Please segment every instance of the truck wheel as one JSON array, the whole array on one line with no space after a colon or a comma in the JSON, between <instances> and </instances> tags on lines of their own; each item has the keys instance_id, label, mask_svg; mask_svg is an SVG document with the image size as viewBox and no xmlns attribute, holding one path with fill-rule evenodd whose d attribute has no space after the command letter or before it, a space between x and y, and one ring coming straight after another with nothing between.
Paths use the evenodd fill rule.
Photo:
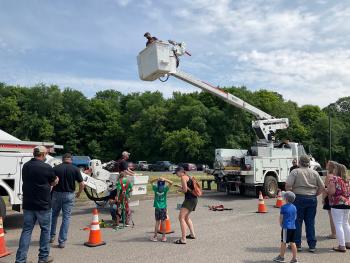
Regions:
<instances>
[{"instance_id":1,"label":"truck wheel","mask_svg":"<svg viewBox=\"0 0 350 263\"><path fill-rule=\"evenodd\" d=\"M264 186L264 190L265 196L266 194L269 198L273 198L276 197L278 190L278 183L275 177L271 176L267 176L265 179Z\"/></svg>"},{"instance_id":2,"label":"truck wheel","mask_svg":"<svg viewBox=\"0 0 350 263\"><path fill-rule=\"evenodd\" d=\"M0 218L1 216L3 220L5 219L6 215L6 205L2 197L0 195Z\"/></svg>"}]
</instances>

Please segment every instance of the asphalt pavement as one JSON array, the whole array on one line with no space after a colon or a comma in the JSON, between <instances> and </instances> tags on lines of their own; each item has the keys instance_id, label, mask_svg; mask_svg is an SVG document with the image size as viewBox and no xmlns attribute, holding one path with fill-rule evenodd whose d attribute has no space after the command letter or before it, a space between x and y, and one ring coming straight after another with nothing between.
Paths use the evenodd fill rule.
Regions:
<instances>
[{"instance_id":1,"label":"asphalt pavement","mask_svg":"<svg viewBox=\"0 0 350 263\"><path fill-rule=\"evenodd\" d=\"M169 213L174 233L169 235L167 243L149 241L154 227L154 211L152 207L152 200L141 201L139 206L133 207L135 227L131 227L115 231L110 228L102 229L103 240L108 244L104 246L93 248L84 247L83 243L87 241L89 233L81 229L90 224L92 217L91 213L95 203L89 202L75 206L74 210L66 248L62 249L51 247L51 254L57 262L91 263L124 262L161 263L168 262L241 262L245 263L270 262L279 253L280 229L278 222L279 209L274 208L275 199L265 200L268 210L267 214L256 214L258 200L251 197L228 196L224 193L206 193L199 201L197 209L191 216L195 226L197 236L197 240L188 240L186 245L177 245L172 242L180 236L180 229L177 217L178 213L177 204L182 202L183 196L178 195L168 199ZM329 234L328 215L319 205L316 228L318 242L316 254L309 253L306 249L297 255L300 262L320 263L325 262L341 263L350 261L350 251L344 254L332 252L331 248L337 244L335 240L330 240L325 237ZM22 218L20 214L12 213L7 218L5 226L7 231L6 238L7 246L14 254L0 259L1 263L14 262L16 252L21 231ZM39 232L39 226L35 226L29 253L28 260L37 262ZM233 211L214 212L208 210L208 205L216 205L221 204L228 208L233 208ZM100 209L100 219L111 220L107 209ZM289 250L286 255L286 260L292 258Z\"/></svg>"}]
</instances>

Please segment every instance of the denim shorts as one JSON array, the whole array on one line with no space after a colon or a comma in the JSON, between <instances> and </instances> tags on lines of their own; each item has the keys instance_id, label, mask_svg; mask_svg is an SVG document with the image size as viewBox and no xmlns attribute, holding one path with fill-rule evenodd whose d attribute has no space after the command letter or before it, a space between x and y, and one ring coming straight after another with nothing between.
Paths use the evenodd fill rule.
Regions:
<instances>
[{"instance_id":1,"label":"denim shorts","mask_svg":"<svg viewBox=\"0 0 350 263\"><path fill-rule=\"evenodd\" d=\"M165 208L155 208L155 220L158 221L160 220L163 221L167 219L167 209Z\"/></svg>"}]
</instances>

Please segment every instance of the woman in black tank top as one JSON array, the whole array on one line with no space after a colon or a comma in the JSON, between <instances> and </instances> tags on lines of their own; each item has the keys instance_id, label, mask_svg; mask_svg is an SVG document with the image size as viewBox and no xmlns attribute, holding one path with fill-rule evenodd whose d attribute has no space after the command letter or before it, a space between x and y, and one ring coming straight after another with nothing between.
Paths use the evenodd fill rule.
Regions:
<instances>
[{"instance_id":1,"label":"woman in black tank top","mask_svg":"<svg viewBox=\"0 0 350 263\"><path fill-rule=\"evenodd\" d=\"M179 220L181 228L182 237L174 242L176 244L186 244L186 239L196 239L193 223L189 216L190 216L191 212L195 210L198 202L198 198L192 194L194 187L193 182L190 176L189 177L183 167L178 167L175 171L176 175L181 178L181 186L180 191L185 194L185 199L180 210L179 216ZM190 235L186 235L187 226L190 231Z\"/></svg>"}]
</instances>

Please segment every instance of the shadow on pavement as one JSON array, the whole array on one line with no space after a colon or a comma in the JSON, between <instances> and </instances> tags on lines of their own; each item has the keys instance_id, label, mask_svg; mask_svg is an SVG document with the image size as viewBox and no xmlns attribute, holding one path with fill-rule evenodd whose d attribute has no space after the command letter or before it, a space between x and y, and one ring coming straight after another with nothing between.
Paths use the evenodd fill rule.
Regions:
<instances>
[{"instance_id":1,"label":"shadow on pavement","mask_svg":"<svg viewBox=\"0 0 350 263\"><path fill-rule=\"evenodd\" d=\"M241 262L246 263L270 263L274 261L270 260L244 260Z\"/></svg>"},{"instance_id":2,"label":"shadow on pavement","mask_svg":"<svg viewBox=\"0 0 350 263\"><path fill-rule=\"evenodd\" d=\"M279 249L278 247L247 247L246 250L250 252L259 253L278 253Z\"/></svg>"}]
</instances>

